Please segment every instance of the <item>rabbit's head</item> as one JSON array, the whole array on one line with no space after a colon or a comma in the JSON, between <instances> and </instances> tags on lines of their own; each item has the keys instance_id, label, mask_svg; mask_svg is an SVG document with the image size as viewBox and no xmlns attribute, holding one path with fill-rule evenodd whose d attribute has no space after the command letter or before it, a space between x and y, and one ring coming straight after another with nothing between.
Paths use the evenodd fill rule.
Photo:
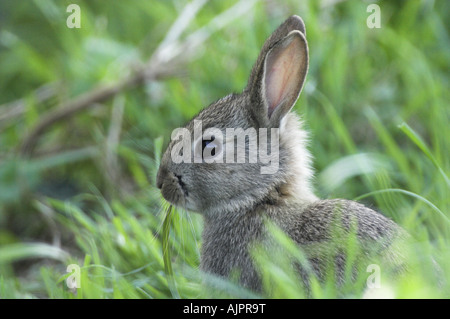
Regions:
<instances>
[{"instance_id":1,"label":"rabbit's head","mask_svg":"<svg viewBox=\"0 0 450 319\"><path fill-rule=\"evenodd\" d=\"M261 203L276 204L277 201L290 198L306 204L315 199L309 183L312 173L310 167L310 157L305 145L307 137L307 133L299 128L301 124L295 114L289 112L297 100L304 83L308 67L308 49L303 21L297 16L293 16L288 19L267 39L253 68L247 86L241 94L231 94L213 103L204 109L183 128L173 131L171 141L163 156L157 178L157 185L161 190L164 197L173 204L208 215L224 212L233 212L246 211Z\"/></svg>"}]
</instances>

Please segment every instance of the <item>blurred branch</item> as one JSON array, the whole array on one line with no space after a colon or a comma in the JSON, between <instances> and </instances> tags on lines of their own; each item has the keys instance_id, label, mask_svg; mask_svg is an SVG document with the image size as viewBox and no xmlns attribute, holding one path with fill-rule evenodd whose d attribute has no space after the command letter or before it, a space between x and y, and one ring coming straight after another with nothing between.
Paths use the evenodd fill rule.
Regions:
<instances>
[{"instance_id":1,"label":"blurred branch","mask_svg":"<svg viewBox=\"0 0 450 319\"><path fill-rule=\"evenodd\" d=\"M45 115L43 117L25 138L21 146L20 153L21 155L30 156L34 153L35 146L41 134L49 127L55 123L78 112L98 103L102 102L108 99L127 88L128 88L142 82L143 78L143 73L142 71L115 84L97 88L81 95L65 103L59 105L56 109L51 111Z\"/></svg>"},{"instance_id":2,"label":"blurred branch","mask_svg":"<svg viewBox=\"0 0 450 319\"><path fill-rule=\"evenodd\" d=\"M21 98L17 100L7 103L0 105L0 129L12 122L11 120L23 114L26 110L27 98ZM36 104L41 104L55 96L57 91L57 83L50 83L42 86L33 91L32 96Z\"/></svg>"},{"instance_id":3,"label":"blurred branch","mask_svg":"<svg viewBox=\"0 0 450 319\"><path fill-rule=\"evenodd\" d=\"M186 61L194 55L196 49L201 45L213 34L235 19L247 12L254 4L258 0L243 0L239 1L234 5L211 20L208 24L185 38L182 42L178 41L180 37L197 13L206 2L206 0L195 0L186 5L176 20L172 25L163 41L160 44L146 64L129 76L111 85L98 87L94 89L57 106L55 109L46 114L26 136L20 148L19 153L24 156L32 156L36 145L41 135L51 126L57 122L69 117L98 103L103 102L123 91L147 81L155 81L169 76L173 74L179 64Z\"/></svg>"}]
</instances>

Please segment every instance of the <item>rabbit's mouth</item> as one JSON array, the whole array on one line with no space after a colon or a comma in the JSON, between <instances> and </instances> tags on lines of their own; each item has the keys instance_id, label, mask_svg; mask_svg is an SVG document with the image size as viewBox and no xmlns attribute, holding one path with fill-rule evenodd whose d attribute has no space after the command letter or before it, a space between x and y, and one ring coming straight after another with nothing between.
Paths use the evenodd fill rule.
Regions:
<instances>
[{"instance_id":1,"label":"rabbit's mouth","mask_svg":"<svg viewBox=\"0 0 450 319\"><path fill-rule=\"evenodd\" d=\"M178 179L178 183L182 190L186 198L188 195L188 191L186 187L186 185L182 180L181 176L179 175L174 174L174 176Z\"/></svg>"},{"instance_id":2,"label":"rabbit's mouth","mask_svg":"<svg viewBox=\"0 0 450 319\"><path fill-rule=\"evenodd\" d=\"M186 206L186 199L188 195L188 191L186 185L183 181L181 176L173 173L164 169L160 169L158 173L157 182L157 186L161 191L164 198L171 203L178 206Z\"/></svg>"}]
</instances>

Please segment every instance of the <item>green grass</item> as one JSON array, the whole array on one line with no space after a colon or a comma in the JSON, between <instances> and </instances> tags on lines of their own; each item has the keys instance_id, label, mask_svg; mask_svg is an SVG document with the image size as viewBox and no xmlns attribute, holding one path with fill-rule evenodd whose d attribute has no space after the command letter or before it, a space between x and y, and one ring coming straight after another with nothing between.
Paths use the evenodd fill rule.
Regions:
<instances>
[{"instance_id":1,"label":"green grass","mask_svg":"<svg viewBox=\"0 0 450 319\"><path fill-rule=\"evenodd\" d=\"M304 262L303 253L275 228L272 232L286 254L275 259L254 252L263 273L263 284L271 290L258 296L238 286L233 281L199 274L202 222L201 216L174 208L170 219L165 219L167 209L154 183L160 157L173 129L180 126L209 103L231 92L243 90L253 63L264 40L288 15L299 14L305 21L310 52L310 67L305 88L295 108L311 133L310 151L314 156L316 194L324 198L358 199L399 223L411 234L415 243L407 252L414 271L396 280L382 269L382 289L377 293L398 298L450 298L450 204L449 197L450 145L449 68L449 1L377 1L381 8L381 29L366 28L367 3L360 1L325 2L319 1L257 1L243 17L236 17L220 28L211 23L237 1L213 1L203 4L181 35L182 40L203 26L211 33L195 54L175 67L176 72L162 79L124 91L112 98L53 124L40 136L34 155L29 158L21 157L18 151L26 136L45 115L59 104L101 85L115 83L150 57L184 8L184 1L129 1L125 2L77 1L82 11L82 29L68 29L65 25L67 5L75 1L34 0L17 7L12 0L0 3L0 190L0 298L178 298L229 297L313 298L362 297L366 281L371 272L361 271L354 285L347 285L338 293L333 276L322 282L313 279L310 295L297 287L295 276L283 259ZM78 264L81 270L81 288L69 289L66 284L69 264ZM356 254L358 245L350 237L346 242L349 253ZM51 87L47 99L36 88Z\"/></svg>"}]
</instances>

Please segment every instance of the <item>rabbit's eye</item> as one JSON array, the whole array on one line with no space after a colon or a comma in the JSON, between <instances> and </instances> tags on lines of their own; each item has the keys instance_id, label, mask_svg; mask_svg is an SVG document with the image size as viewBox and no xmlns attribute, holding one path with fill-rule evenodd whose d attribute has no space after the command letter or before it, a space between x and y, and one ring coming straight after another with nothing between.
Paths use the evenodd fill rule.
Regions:
<instances>
[{"instance_id":1,"label":"rabbit's eye","mask_svg":"<svg viewBox=\"0 0 450 319\"><path fill-rule=\"evenodd\" d=\"M215 141L215 137L213 134L211 137L211 140L202 140L202 154L206 154L205 151L206 149L207 154L210 154L213 158L216 154L216 149L217 145Z\"/></svg>"},{"instance_id":2,"label":"rabbit's eye","mask_svg":"<svg viewBox=\"0 0 450 319\"><path fill-rule=\"evenodd\" d=\"M198 139L195 143L194 148L194 159L196 163L204 162L207 163L223 163L222 157L223 151L223 137L220 135L221 131L217 134L212 134L207 132L203 134L202 139Z\"/></svg>"}]
</instances>

